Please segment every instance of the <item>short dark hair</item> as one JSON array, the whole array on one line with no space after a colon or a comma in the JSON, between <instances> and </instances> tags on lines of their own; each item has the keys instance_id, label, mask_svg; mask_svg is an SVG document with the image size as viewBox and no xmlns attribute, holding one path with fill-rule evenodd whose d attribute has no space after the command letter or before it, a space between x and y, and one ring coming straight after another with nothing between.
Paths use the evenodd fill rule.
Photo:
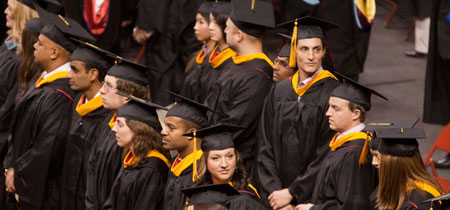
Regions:
<instances>
[{"instance_id":1,"label":"short dark hair","mask_svg":"<svg viewBox=\"0 0 450 210\"><path fill-rule=\"evenodd\" d=\"M108 69L107 68L109 67L98 67L91 64L90 64L83 62L83 63L85 70L86 74L88 74L91 69L95 68L99 72L98 77L97 79L101 82L105 81L104 80L104 78Z\"/></svg>"},{"instance_id":2,"label":"short dark hair","mask_svg":"<svg viewBox=\"0 0 450 210\"><path fill-rule=\"evenodd\" d=\"M366 118L366 112L367 112L361 105L351 102L349 102L349 107L350 111L354 112L356 109L360 110L360 114L359 118L360 122L364 122Z\"/></svg>"}]
</instances>

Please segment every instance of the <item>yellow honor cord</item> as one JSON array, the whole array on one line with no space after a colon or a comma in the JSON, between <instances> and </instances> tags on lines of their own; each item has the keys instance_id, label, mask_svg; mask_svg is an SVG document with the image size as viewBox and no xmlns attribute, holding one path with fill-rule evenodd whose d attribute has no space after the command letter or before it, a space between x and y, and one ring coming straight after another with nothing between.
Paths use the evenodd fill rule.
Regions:
<instances>
[{"instance_id":1,"label":"yellow honor cord","mask_svg":"<svg viewBox=\"0 0 450 210\"><path fill-rule=\"evenodd\" d=\"M255 0L252 0L251 9L252 10L254 10L255 4Z\"/></svg>"},{"instance_id":2,"label":"yellow honor cord","mask_svg":"<svg viewBox=\"0 0 450 210\"><path fill-rule=\"evenodd\" d=\"M297 40L298 22L296 18L295 22L295 26L294 27L292 36L291 41L291 45L289 61L289 66L295 68L296 64L296 58Z\"/></svg>"},{"instance_id":3,"label":"yellow honor cord","mask_svg":"<svg viewBox=\"0 0 450 210\"><path fill-rule=\"evenodd\" d=\"M359 165L365 164L367 162L368 146L368 145L371 140L372 134L368 131L366 131L367 136L366 136L364 145L362 150L361 153L359 161Z\"/></svg>"},{"instance_id":4,"label":"yellow honor cord","mask_svg":"<svg viewBox=\"0 0 450 210\"><path fill-rule=\"evenodd\" d=\"M70 26L70 24L60 15L57 16L68 26Z\"/></svg>"},{"instance_id":5,"label":"yellow honor cord","mask_svg":"<svg viewBox=\"0 0 450 210\"><path fill-rule=\"evenodd\" d=\"M194 183L197 178L197 160L194 158L193 167L193 171L192 180ZM194 149L194 157L196 157L196 150L197 150L196 148L197 144L196 131L195 129L193 133Z\"/></svg>"}]
</instances>

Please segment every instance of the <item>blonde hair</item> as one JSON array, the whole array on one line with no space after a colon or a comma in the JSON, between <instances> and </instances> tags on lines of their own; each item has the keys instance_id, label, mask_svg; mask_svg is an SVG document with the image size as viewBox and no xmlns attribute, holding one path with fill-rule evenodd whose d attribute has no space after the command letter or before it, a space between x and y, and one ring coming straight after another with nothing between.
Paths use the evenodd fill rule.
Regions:
<instances>
[{"instance_id":1,"label":"blonde hair","mask_svg":"<svg viewBox=\"0 0 450 210\"><path fill-rule=\"evenodd\" d=\"M10 6L12 6L10 8L14 17L14 24L11 29L7 31L7 34L11 36L12 37L14 42L17 46L16 53L21 55L22 51L21 40L22 35L22 31L25 27L25 23L30 19L38 17L38 16L37 12L25 5L16 0L7 0L11 2Z\"/></svg>"},{"instance_id":2,"label":"blonde hair","mask_svg":"<svg viewBox=\"0 0 450 210\"><path fill-rule=\"evenodd\" d=\"M377 205L378 209L383 210L390 209L395 210L399 208L404 202L408 200L411 191L407 189L410 187L416 188L414 181L426 183L430 185L442 193L442 190L440 186L431 176L426 170L424 166L419 152L417 152L411 157L399 157L381 154L379 174L379 186L377 194Z\"/></svg>"}]
</instances>

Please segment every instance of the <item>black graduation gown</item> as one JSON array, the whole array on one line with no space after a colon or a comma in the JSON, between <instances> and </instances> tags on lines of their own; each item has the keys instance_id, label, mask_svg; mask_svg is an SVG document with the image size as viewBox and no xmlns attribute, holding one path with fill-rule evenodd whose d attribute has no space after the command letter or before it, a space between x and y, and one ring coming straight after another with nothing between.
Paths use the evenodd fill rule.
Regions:
<instances>
[{"instance_id":1,"label":"black graduation gown","mask_svg":"<svg viewBox=\"0 0 450 210\"><path fill-rule=\"evenodd\" d=\"M100 107L81 117L75 109L78 103L83 94L80 93L76 98L72 110L72 121L67 142L62 175L62 183L61 209L70 210L85 210L85 204L86 180L87 171L86 173L87 162L93 146L105 124L102 124L105 120L110 111Z\"/></svg>"},{"instance_id":2,"label":"black graduation gown","mask_svg":"<svg viewBox=\"0 0 450 210\"><path fill-rule=\"evenodd\" d=\"M21 60L21 56L16 54L16 49L9 50L6 46L4 41L0 47L0 75L2 75L0 78L0 106L3 105L6 100L8 95L13 88L17 82L19 67Z\"/></svg>"},{"instance_id":3,"label":"black graduation gown","mask_svg":"<svg viewBox=\"0 0 450 210\"><path fill-rule=\"evenodd\" d=\"M162 74L154 71L150 71L153 79L151 89L152 101L158 104L166 105L173 102L173 97L164 90L169 90L175 92L179 92L182 88L184 77L184 70L193 53L201 48L201 44L194 35L195 16L199 7L204 0L172 0L170 1L155 1L154 6L148 10L153 16L155 11L158 11L158 17L165 21L162 29L160 29L163 33L152 35L147 44L145 64L156 68L163 72ZM148 18L148 12L145 18ZM158 8L157 10L153 8Z\"/></svg>"},{"instance_id":4,"label":"black graduation gown","mask_svg":"<svg viewBox=\"0 0 450 210\"><path fill-rule=\"evenodd\" d=\"M113 114L111 113L103 123L104 127L94 145L87 164L87 176L86 201L85 199L86 209L93 210L97 210L102 207L111 191L114 181L118 174L122 164L123 149L117 145L115 134L111 129L108 124Z\"/></svg>"},{"instance_id":5,"label":"black graduation gown","mask_svg":"<svg viewBox=\"0 0 450 210\"><path fill-rule=\"evenodd\" d=\"M328 48L327 59L324 59L323 65L325 69L335 70L353 79L357 80L358 74L363 72L365 59L366 59L369 44L370 34L370 28L365 30L360 30L356 24L353 8L354 0L324 0L320 1L321 9L319 9L318 16L323 19L339 25L340 27L326 32L326 39L328 42Z\"/></svg>"},{"instance_id":6,"label":"black graduation gown","mask_svg":"<svg viewBox=\"0 0 450 210\"><path fill-rule=\"evenodd\" d=\"M181 88L180 95L181 95L193 100L200 102L204 102L200 98L200 92L205 92L207 91L202 90L200 86L200 80L203 70L208 64L208 53L204 58L200 64L195 61L196 62L194 66L192 71L187 74L184 80L182 90ZM204 50L202 50L198 53L200 53Z\"/></svg>"},{"instance_id":7,"label":"black graduation gown","mask_svg":"<svg viewBox=\"0 0 450 210\"><path fill-rule=\"evenodd\" d=\"M328 209L341 210L354 210L369 209L370 201L370 195L377 186L377 172L375 168L370 165L371 161L370 158L365 165L360 166L358 162L365 140L363 139L356 139L358 140L349 141L340 146L336 150L329 153L323 162L319 173L317 177L313 195L311 202L314 206L310 210L323 210Z\"/></svg>"},{"instance_id":8,"label":"black graduation gown","mask_svg":"<svg viewBox=\"0 0 450 210\"><path fill-rule=\"evenodd\" d=\"M20 197L19 205L21 209L59 209L59 187L57 182L59 179L62 162L64 156L65 144L71 120L71 108L74 94L70 88L68 80L64 79L58 79L52 82L43 84L40 88L31 87L20 102L16 107L14 113L14 119L11 133L12 137L8 154L10 157L5 165L6 169L11 167L15 169L14 178L16 192Z\"/></svg>"},{"instance_id":9,"label":"black graduation gown","mask_svg":"<svg viewBox=\"0 0 450 210\"><path fill-rule=\"evenodd\" d=\"M147 162L135 166L131 166L126 168L122 168L116 180L115 181L110 194L102 209L127 210L161 210L163 203L163 199L164 185L167 179L168 167L164 161L156 157L149 157Z\"/></svg>"},{"instance_id":10,"label":"black graduation gown","mask_svg":"<svg viewBox=\"0 0 450 210\"><path fill-rule=\"evenodd\" d=\"M266 202L268 196L274 191L287 188L295 199L293 203L303 203L311 199L314 184L322 162L330 150L328 144L335 133L329 127L328 119L325 115L329 106L328 101L333 89L339 85L338 81L329 77L321 80L313 84L298 101L298 96L293 87L290 79L282 81L274 85L266 99L262 114L260 132L259 130L260 137L258 157L258 177L261 184L261 196Z\"/></svg>"},{"instance_id":11,"label":"black graduation gown","mask_svg":"<svg viewBox=\"0 0 450 210\"><path fill-rule=\"evenodd\" d=\"M378 210L378 208L376 208L377 202L377 196L378 186L377 186L370 195L370 203L369 210Z\"/></svg>"},{"instance_id":12,"label":"black graduation gown","mask_svg":"<svg viewBox=\"0 0 450 210\"><path fill-rule=\"evenodd\" d=\"M257 141L256 130L258 126L260 116L265 98L269 91L273 83L272 81L273 69L265 60L257 58L244 63L231 65L229 71L221 74L211 88L210 92L205 100L205 105L217 112L217 115L208 111L208 119L210 124L219 124L219 123L238 126L247 128L240 131L233 133L233 138L235 147L239 152L250 174L254 173L252 168L254 164L253 161L256 154L256 147Z\"/></svg>"},{"instance_id":13,"label":"black graduation gown","mask_svg":"<svg viewBox=\"0 0 450 210\"><path fill-rule=\"evenodd\" d=\"M164 192L164 210L184 210L186 198L185 197L181 190L187 188L191 187L195 184L192 180L193 168L192 164L184 170L178 177L170 171L168 177Z\"/></svg>"},{"instance_id":14,"label":"black graduation gown","mask_svg":"<svg viewBox=\"0 0 450 210\"><path fill-rule=\"evenodd\" d=\"M248 187L243 188L245 189L239 190L240 195L234 196L230 199L230 210L268 210L271 208L266 207L258 196L256 192L252 189Z\"/></svg>"},{"instance_id":15,"label":"black graduation gown","mask_svg":"<svg viewBox=\"0 0 450 210\"><path fill-rule=\"evenodd\" d=\"M445 125L450 122L450 60L450 48L441 46L450 46L450 22L446 21L446 16L450 11L450 6L448 0L432 0L433 7L431 15L430 32L429 52L426 72L423 120L424 122Z\"/></svg>"},{"instance_id":16,"label":"black graduation gown","mask_svg":"<svg viewBox=\"0 0 450 210\"><path fill-rule=\"evenodd\" d=\"M430 209L430 202L428 202L422 203L422 201L435 197L431 194L417 189L413 189L410 193L409 199L400 206L399 210L426 210ZM438 201L434 201L436 202L433 202L433 210L440 210L442 209L441 205Z\"/></svg>"}]
</instances>

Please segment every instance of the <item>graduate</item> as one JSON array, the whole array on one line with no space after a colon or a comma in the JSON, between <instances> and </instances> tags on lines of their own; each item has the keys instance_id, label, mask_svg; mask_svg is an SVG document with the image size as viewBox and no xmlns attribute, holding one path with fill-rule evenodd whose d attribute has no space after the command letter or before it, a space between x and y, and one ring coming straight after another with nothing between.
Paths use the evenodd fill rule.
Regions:
<instances>
[{"instance_id":1,"label":"graduate","mask_svg":"<svg viewBox=\"0 0 450 210\"><path fill-rule=\"evenodd\" d=\"M175 96L176 100L175 105L171 107L167 113L164 121L166 126L161 131L163 145L166 150L175 150L179 154L175 157L173 157L172 165L170 169L168 180L165 188L164 199L165 200L163 209L172 210L184 210L185 198L181 191L182 189L190 187L194 184L194 179L197 168L197 163L203 153L203 152L200 148L201 139L183 136L183 134L196 131L200 129L208 126L206 112L211 110L200 103L169 91L171 95Z\"/></svg>"},{"instance_id":2,"label":"graduate","mask_svg":"<svg viewBox=\"0 0 450 210\"><path fill-rule=\"evenodd\" d=\"M113 185L110 195L101 209L128 210L132 209L153 210L158 210L162 209L164 185L166 183L168 170L170 166L168 158L169 152L163 148L160 135L161 127L156 110L159 109L166 110L166 108L160 106L134 97L121 94L123 96L127 97L130 101L122 106L117 113L117 122L112 129L115 134L118 146L124 149L124 156L123 165Z\"/></svg>"},{"instance_id":3,"label":"graduate","mask_svg":"<svg viewBox=\"0 0 450 210\"><path fill-rule=\"evenodd\" d=\"M233 198L239 195L239 192L227 183L223 184L215 184L199 186L194 187L186 189L182 191L188 199L188 205L187 210L209 209L220 210L226 210L230 208L230 203Z\"/></svg>"},{"instance_id":4,"label":"graduate","mask_svg":"<svg viewBox=\"0 0 450 210\"><path fill-rule=\"evenodd\" d=\"M287 79L294 75L297 71L295 67L290 67L289 65L289 61L291 48L290 43L286 43L281 49L277 57L274 62L273 71L273 81L275 82L279 82Z\"/></svg>"},{"instance_id":5,"label":"graduate","mask_svg":"<svg viewBox=\"0 0 450 210\"><path fill-rule=\"evenodd\" d=\"M114 64L114 60L109 56L107 56L108 52L101 49L89 43L79 41L78 47L72 54L70 64L71 69L67 75L72 90L81 92L75 98L72 110L72 120L67 141L62 176L61 209L73 210L77 209L81 210L85 210L86 174L87 162L93 146L100 132L104 127L102 123L111 111L104 108L100 92L105 75L109 68Z\"/></svg>"},{"instance_id":6,"label":"graduate","mask_svg":"<svg viewBox=\"0 0 450 210\"><path fill-rule=\"evenodd\" d=\"M210 22L210 17L211 7L213 4L213 2L208 1L201 4L199 8L196 17L196 21L194 27L195 35L197 38L197 40L203 43L202 49L195 53L189 64L187 66L185 71L186 75L180 94L188 98L198 101L204 101L199 99L200 91L203 91L199 85L199 79L202 74L202 69L206 67L209 55L209 54L216 44L216 42L211 39L209 28Z\"/></svg>"},{"instance_id":7,"label":"graduate","mask_svg":"<svg viewBox=\"0 0 450 210\"><path fill-rule=\"evenodd\" d=\"M62 164L67 136L71 121L70 117L72 102L75 94L71 90L66 76L70 68L69 62L71 54L77 46L68 39L71 37L86 40L95 40L76 22L68 18L59 17L46 11L39 7L35 7L44 25L35 46L34 56L36 61L41 66L44 72L16 106L13 118L13 125L11 133L11 145L8 152L9 160L5 165L7 169L6 176L7 191L15 196L20 209L44 209L59 208L59 191L58 178Z\"/></svg>"},{"instance_id":8,"label":"graduate","mask_svg":"<svg viewBox=\"0 0 450 210\"><path fill-rule=\"evenodd\" d=\"M122 159L123 149L117 145L115 134L112 130L116 122L116 114L120 107L129 100L125 97L117 94L117 92L133 96L147 101L150 99L149 92L149 83L147 78L148 68L144 66L122 59L118 56L112 55L118 63L110 68L107 73L104 80L103 85L100 90L104 108L113 112L102 122L103 127L94 145L88 161L87 170L87 184L85 201L86 209L100 209L104 204L120 169L122 164Z\"/></svg>"},{"instance_id":9,"label":"graduate","mask_svg":"<svg viewBox=\"0 0 450 210\"><path fill-rule=\"evenodd\" d=\"M267 55L263 53L262 42L263 36L266 28L274 28L275 24L272 5L271 3L258 0L253 1L249 0L237 0L232 2L232 12L226 23L225 33L227 43L232 50L236 52L236 56L232 56L233 63L229 68L227 72L222 74L217 78L205 100L204 104L217 112L218 115L208 114L210 124L226 124L244 127L248 129L238 131L232 134L235 145L251 174L253 174L254 159L256 152L257 137L255 132L257 128L264 100L272 85L273 65Z\"/></svg>"},{"instance_id":10,"label":"graduate","mask_svg":"<svg viewBox=\"0 0 450 210\"><path fill-rule=\"evenodd\" d=\"M339 84L337 78L327 70L322 68L322 60L326 52L326 45L324 41L324 31L330 30L336 27L335 25L315 18L307 17L282 24L287 27L295 26L291 43L291 51L288 63L290 68L298 67L298 71L290 78L275 84L266 99L263 110L259 130L260 141L258 153L258 177L261 184L262 198L275 209L284 207L288 205L305 202L311 199L315 181L322 162L329 150L328 144L334 133L329 127L328 119L325 115L328 108L328 102L330 94Z\"/></svg>"},{"instance_id":11,"label":"graduate","mask_svg":"<svg viewBox=\"0 0 450 210\"><path fill-rule=\"evenodd\" d=\"M228 183L238 190L241 196L230 206L230 209L259 209L257 210L267 209L263 204L257 191L251 184L251 181L239 153L234 146L234 145L231 133L244 128L239 127L219 124L193 132L184 135L196 138L202 138L201 148L203 153L199 163L197 176L195 176L195 181L197 186Z\"/></svg>"},{"instance_id":12,"label":"graduate","mask_svg":"<svg viewBox=\"0 0 450 210\"><path fill-rule=\"evenodd\" d=\"M376 136L381 139L379 146L379 153L377 157L379 161L379 183L377 195L377 207L381 210L396 210L431 209L438 210L442 209L439 201L432 204L426 203L422 203L423 200L442 195L442 190L438 182L429 174L424 166L418 147L417 139L425 138L425 134L422 128L390 128L388 129L376 129Z\"/></svg>"},{"instance_id":13,"label":"graduate","mask_svg":"<svg viewBox=\"0 0 450 210\"><path fill-rule=\"evenodd\" d=\"M368 132L364 132L365 126L364 122L367 112L371 107L371 95L374 94L386 100L384 96L350 79L346 78L344 83L332 91L329 101L329 107L326 115L329 119L330 128L338 133L331 140L329 144L330 152L323 161L316 179L314 190L310 204L301 204L297 206L297 210L340 209L352 210L361 209L369 209L370 203L370 195L377 185L377 170L372 166L368 148L371 137Z\"/></svg>"}]
</instances>

